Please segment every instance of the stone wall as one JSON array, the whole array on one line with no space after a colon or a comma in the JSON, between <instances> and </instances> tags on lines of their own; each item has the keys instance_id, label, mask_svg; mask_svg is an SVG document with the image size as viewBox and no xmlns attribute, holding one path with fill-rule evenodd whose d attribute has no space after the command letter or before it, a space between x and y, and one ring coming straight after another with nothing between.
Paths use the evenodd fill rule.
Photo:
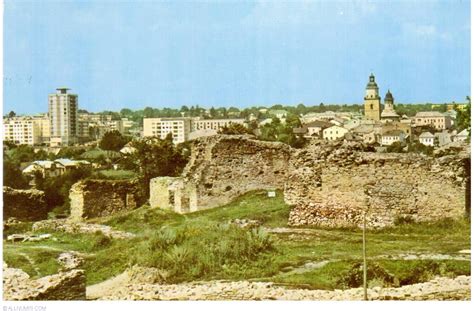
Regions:
<instances>
[{"instance_id":1,"label":"stone wall","mask_svg":"<svg viewBox=\"0 0 474 311\"><path fill-rule=\"evenodd\" d=\"M46 219L49 210L46 204L45 199L44 192L35 189L25 190L20 190L7 187L3 187L3 219L6 220L11 217L15 217L19 220L28 221L32 221Z\"/></svg>"},{"instance_id":2,"label":"stone wall","mask_svg":"<svg viewBox=\"0 0 474 311\"><path fill-rule=\"evenodd\" d=\"M465 174L464 165L469 159L469 154L452 155L436 158L415 154L399 154L364 152L364 146L357 143L337 142L317 144L297 152L293 155L290 167L291 172L285 188L285 201L294 206L289 217L289 225L315 225L332 227L361 226L364 211L367 216L368 227L381 227L392 225L399 219L415 221L431 221L446 217L453 218L462 218L466 211Z\"/></svg>"},{"instance_id":3,"label":"stone wall","mask_svg":"<svg viewBox=\"0 0 474 311\"><path fill-rule=\"evenodd\" d=\"M3 299L7 301L42 300L86 300L86 278L83 270L76 269L67 271L37 279L30 279L29 275L20 269L10 268L4 262L3 271Z\"/></svg>"},{"instance_id":4,"label":"stone wall","mask_svg":"<svg viewBox=\"0 0 474 311\"><path fill-rule=\"evenodd\" d=\"M371 147L359 142L314 140L303 149L294 149L280 143L257 141L245 136L218 135L197 140L193 143L191 159L180 177L162 177L153 179L150 184L150 203L152 207L159 207L185 213L220 206L251 190L270 189L284 189L285 202L293 207L289 217L289 225L316 225L332 227L361 225L364 211L370 228L392 225L398 220L421 221L430 221L446 217L459 218L466 214L466 204L469 200L466 184L469 180L469 173L470 153L466 146L453 153L444 153L435 157L418 154L406 154L376 153Z\"/></svg>"},{"instance_id":5,"label":"stone wall","mask_svg":"<svg viewBox=\"0 0 474 311\"><path fill-rule=\"evenodd\" d=\"M186 213L220 206L228 203L237 197L252 190L283 189L287 174L287 168L290 157L291 148L287 145L275 142L266 142L255 140L248 136L217 135L198 139L193 142L190 159L181 176L176 178L164 177L155 178L150 183L150 206L159 207L173 210L180 213Z\"/></svg>"},{"instance_id":6,"label":"stone wall","mask_svg":"<svg viewBox=\"0 0 474 311\"><path fill-rule=\"evenodd\" d=\"M105 180L85 180L77 183L72 186L69 194L71 210L70 220L81 221L85 219L108 216L122 211L133 210L139 206L137 202L140 202L140 192L137 180L127 181Z\"/></svg>"}]
</instances>

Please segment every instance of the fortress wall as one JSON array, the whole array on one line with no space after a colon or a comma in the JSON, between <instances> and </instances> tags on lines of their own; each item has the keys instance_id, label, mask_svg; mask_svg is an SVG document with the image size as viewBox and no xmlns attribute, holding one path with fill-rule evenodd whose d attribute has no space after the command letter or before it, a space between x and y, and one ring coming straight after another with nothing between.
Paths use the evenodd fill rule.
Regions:
<instances>
[{"instance_id":1,"label":"fortress wall","mask_svg":"<svg viewBox=\"0 0 474 311\"><path fill-rule=\"evenodd\" d=\"M77 183L72 186L69 194L71 210L70 218L75 221L80 221L92 218L108 216L121 211L132 210L138 207L137 201L140 202L138 184L135 180L131 181L105 180L85 180Z\"/></svg>"}]
</instances>

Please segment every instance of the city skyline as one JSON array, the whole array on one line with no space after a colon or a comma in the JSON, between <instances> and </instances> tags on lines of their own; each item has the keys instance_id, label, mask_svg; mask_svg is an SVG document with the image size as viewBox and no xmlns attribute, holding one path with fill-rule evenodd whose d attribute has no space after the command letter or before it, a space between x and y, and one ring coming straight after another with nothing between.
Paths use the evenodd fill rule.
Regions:
<instances>
[{"instance_id":1,"label":"city skyline","mask_svg":"<svg viewBox=\"0 0 474 311\"><path fill-rule=\"evenodd\" d=\"M47 112L48 97L56 88L65 85L79 95L80 108L95 112L108 110L155 108L198 105L202 107L239 107L306 104L315 105L321 103L362 104L364 95L362 91L371 72L375 75L382 94L391 89L396 103L441 102L463 101L470 92L470 1L433 1L420 3L393 1L383 3L367 1L341 2L301 1L294 2L168 3L112 3L104 1L57 2L5 1L4 70L4 113L13 110L19 114Z\"/></svg>"}]
</instances>

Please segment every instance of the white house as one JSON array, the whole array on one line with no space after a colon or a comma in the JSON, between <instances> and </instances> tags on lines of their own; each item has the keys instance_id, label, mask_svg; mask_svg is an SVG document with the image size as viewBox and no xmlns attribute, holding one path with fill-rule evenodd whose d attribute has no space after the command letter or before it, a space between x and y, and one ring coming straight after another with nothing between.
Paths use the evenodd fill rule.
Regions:
<instances>
[{"instance_id":1,"label":"white house","mask_svg":"<svg viewBox=\"0 0 474 311\"><path fill-rule=\"evenodd\" d=\"M330 127L332 124L328 122L322 121L314 121L302 126L305 128L307 128L307 132L305 136L306 137L320 136L323 129Z\"/></svg>"},{"instance_id":2,"label":"white house","mask_svg":"<svg viewBox=\"0 0 474 311\"><path fill-rule=\"evenodd\" d=\"M423 132L419 137L419 142L424 145L427 146L434 146L435 137L432 133L428 132Z\"/></svg>"},{"instance_id":3,"label":"white house","mask_svg":"<svg viewBox=\"0 0 474 311\"><path fill-rule=\"evenodd\" d=\"M339 126L333 125L335 126L332 126L323 130L323 139L326 140L336 140L340 138L344 137L345 134L349 132L346 128Z\"/></svg>"},{"instance_id":4,"label":"white house","mask_svg":"<svg viewBox=\"0 0 474 311\"><path fill-rule=\"evenodd\" d=\"M463 141L467 141L468 137L468 134L467 129L465 129L459 133L458 134L454 136L454 142Z\"/></svg>"},{"instance_id":5,"label":"white house","mask_svg":"<svg viewBox=\"0 0 474 311\"><path fill-rule=\"evenodd\" d=\"M44 178L49 177L55 177L60 175L64 173L66 168L59 163L55 163L54 161L42 160L40 161L35 161L22 170L22 174L34 176L35 172L40 172Z\"/></svg>"},{"instance_id":6,"label":"white house","mask_svg":"<svg viewBox=\"0 0 474 311\"><path fill-rule=\"evenodd\" d=\"M402 143L406 140L406 135L404 131L400 130L392 130L382 134L381 139L381 145L383 146L387 146L391 145L396 142L400 142Z\"/></svg>"}]
</instances>

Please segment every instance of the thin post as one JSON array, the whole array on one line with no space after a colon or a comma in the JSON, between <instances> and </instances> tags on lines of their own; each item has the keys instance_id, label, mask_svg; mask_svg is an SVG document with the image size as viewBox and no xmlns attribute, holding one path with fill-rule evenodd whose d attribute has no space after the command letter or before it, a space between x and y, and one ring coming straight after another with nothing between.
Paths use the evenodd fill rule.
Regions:
<instances>
[{"instance_id":1,"label":"thin post","mask_svg":"<svg viewBox=\"0 0 474 311\"><path fill-rule=\"evenodd\" d=\"M368 300L367 293L367 271L366 252L366 235L365 237L366 231L366 213L364 210L363 217L363 282L364 296L364 300L366 301Z\"/></svg>"}]
</instances>

